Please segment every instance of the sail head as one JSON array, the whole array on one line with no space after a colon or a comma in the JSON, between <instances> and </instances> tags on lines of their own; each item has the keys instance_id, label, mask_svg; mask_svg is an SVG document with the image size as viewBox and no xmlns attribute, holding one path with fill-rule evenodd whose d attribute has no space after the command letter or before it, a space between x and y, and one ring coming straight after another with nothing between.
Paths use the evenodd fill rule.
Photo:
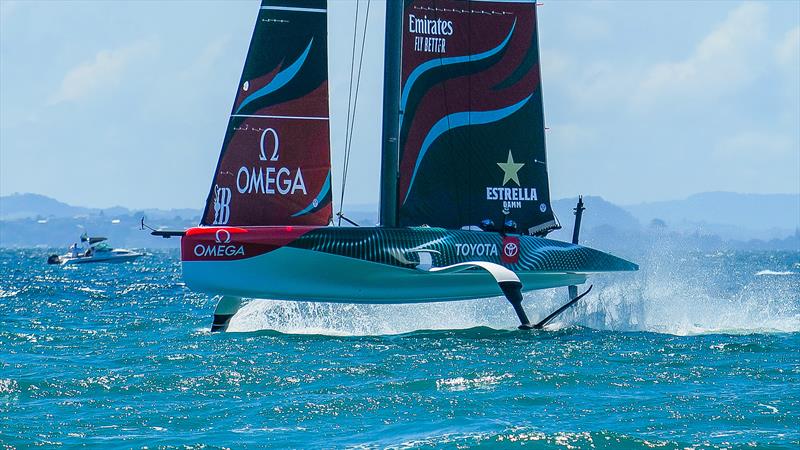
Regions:
<instances>
[{"instance_id":1,"label":"sail head","mask_svg":"<svg viewBox=\"0 0 800 450\"><path fill-rule=\"evenodd\" d=\"M495 222L515 221L521 230L531 234L542 234L559 226L551 210L546 160L543 110L535 1L405 0L403 22L402 85L400 99L400 156L398 197L400 224L406 226L425 225L455 228L477 225L487 218Z\"/></svg>"},{"instance_id":2,"label":"sail head","mask_svg":"<svg viewBox=\"0 0 800 450\"><path fill-rule=\"evenodd\" d=\"M326 0L263 0L261 5L224 139L220 156L202 219L202 225L327 225L332 218L327 43Z\"/></svg>"}]
</instances>

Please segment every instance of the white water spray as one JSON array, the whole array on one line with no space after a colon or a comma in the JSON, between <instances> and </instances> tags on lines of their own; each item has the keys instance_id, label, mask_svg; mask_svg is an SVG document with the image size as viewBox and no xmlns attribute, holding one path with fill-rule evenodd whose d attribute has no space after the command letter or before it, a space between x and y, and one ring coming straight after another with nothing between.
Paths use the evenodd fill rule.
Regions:
<instances>
[{"instance_id":1,"label":"white water spray","mask_svg":"<svg viewBox=\"0 0 800 450\"><path fill-rule=\"evenodd\" d=\"M601 330L624 331L645 331L674 334L786 332L800 332L800 275L784 267L766 267L775 258L769 254L764 255L725 253L706 254L675 248L674 242L663 240L655 242L637 257L630 257L641 265L640 271L634 274L622 273L590 276L589 282L595 285L592 293L548 326L548 330L578 325ZM338 335L387 335L423 330L463 329L483 326L498 329L514 329L518 323L512 308L504 298L495 298L443 303L396 305L366 305L290 302L263 300L251 301L232 319L229 331L275 330L284 333ZM530 318L535 322L567 301L567 292L565 288L526 293L524 304ZM581 293L588 286L580 286Z\"/></svg>"}]
</instances>

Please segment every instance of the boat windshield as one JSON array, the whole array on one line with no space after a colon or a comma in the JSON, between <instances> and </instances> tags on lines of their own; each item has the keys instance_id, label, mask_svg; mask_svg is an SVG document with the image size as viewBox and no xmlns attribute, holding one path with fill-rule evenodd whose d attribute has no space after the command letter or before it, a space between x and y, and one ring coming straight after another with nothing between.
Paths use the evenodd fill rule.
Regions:
<instances>
[{"instance_id":1,"label":"boat windshield","mask_svg":"<svg viewBox=\"0 0 800 450\"><path fill-rule=\"evenodd\" d=\"M104 243L99 243L101 244L98 244L93 247L95 253L96 252L108 252L112 251L112 249L108 244Z\"/></svg>"}]
</instances>

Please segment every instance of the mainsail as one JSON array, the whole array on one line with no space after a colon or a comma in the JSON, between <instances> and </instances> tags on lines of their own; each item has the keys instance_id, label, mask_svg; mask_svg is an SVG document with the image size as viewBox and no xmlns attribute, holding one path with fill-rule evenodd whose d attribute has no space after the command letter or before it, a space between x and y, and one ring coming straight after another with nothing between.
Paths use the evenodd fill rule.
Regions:
<instances>
[{"instance_id":1,"label":"mainsail","mask_svg":"<svg viewBox=\"0 0 800 450\"><path fill-rule=\"evenodd\" d=\"M263 0L259 12L212 185L207 200L201 225L327 225L332 218L329 123L326 0Z\"/></svg>"},{"instance_id":2,"label":"mainsail","mask_svg":"<svg viewBox=\"0 0 800 450\"><path fill-rule=\"evenodd\" d=\"M400 101L400 157L398 199L400 224L406 226L424 224L449 228L477 225L484 219L502 222L510 218L529 234L542 234L558 226L550 206L546 159L535 1L405 0L402 45L402 83Z\"/></svg>"}]
</instances>

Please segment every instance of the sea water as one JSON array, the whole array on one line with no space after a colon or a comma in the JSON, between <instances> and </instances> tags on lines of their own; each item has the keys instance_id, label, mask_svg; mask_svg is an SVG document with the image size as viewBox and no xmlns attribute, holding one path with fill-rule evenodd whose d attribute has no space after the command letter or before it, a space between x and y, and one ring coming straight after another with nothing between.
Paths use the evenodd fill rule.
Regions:
<instances>
[{"instance_id":1,"label":"sea water","mask_svg":"<svg viewBox=\"0 0 800 450\"><path fill-rule=\"evenodd\" d=\"M182 283L177 251L155 251L131 264L61 267L44 264L51 250L0 250L0 447L201 448L231 447L324 448L515 448L523 444L529 448L800 448L800 252L656 253L640 260L641 272L593 277L594 289L581 303L543 331L518 331L514 312L503 298L426 305L364 306L257 301L247 304L233 319L229 333L209 334L214 302L209 296L191 291ZM534 319L566 301L566 289L525 294L529 315Z\"/></svg>"}]
</instances>

